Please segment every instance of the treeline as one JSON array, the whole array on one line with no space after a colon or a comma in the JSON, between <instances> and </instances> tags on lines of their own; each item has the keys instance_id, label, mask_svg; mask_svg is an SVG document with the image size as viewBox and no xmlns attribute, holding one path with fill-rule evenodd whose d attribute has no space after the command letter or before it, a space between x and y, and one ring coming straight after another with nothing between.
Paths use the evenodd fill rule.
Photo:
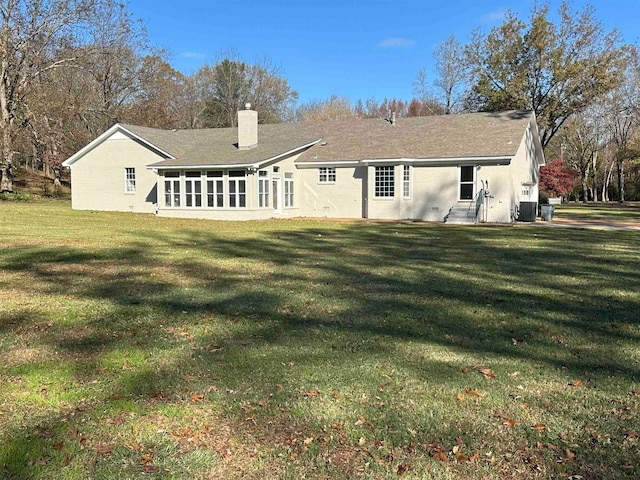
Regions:
<instances>
[{"instance_id":1,"label":"treeline","mask_svg":"<svg viewBox=\"0 0 640 480\"><path fill-rule=\"evenodd\" d=\"M640 86L637 46L625 44L617 31L606 32L590 6L578 12L563 2L555 22L551 20L548 4L536 4L525 21L510 12L501 25L486 33L474 31L465 45L450 36L433 51L434 79L429 79L425 68L418 71L413 83L414 99L363 99L353 102L339 96L299 104L297 91L288 83L281 67L266 59L250 64L229 51L189 76L173 69L165 54L149 45L143 25L133 18L124 5L114 0L0 0L0 123L2 146L0 165L0 191L12 191L11 166L20 163L60 173L60 162L117 122L171 129L235 126L235 112L249 102L259 113L259 122L326 121L343 118L387 117L392 111L399 117L517 109L535 110L547 158L561 157L564 163L580 173L580 197L586 200L640 198L639 152Z\"/></svg>"}]
</instances>

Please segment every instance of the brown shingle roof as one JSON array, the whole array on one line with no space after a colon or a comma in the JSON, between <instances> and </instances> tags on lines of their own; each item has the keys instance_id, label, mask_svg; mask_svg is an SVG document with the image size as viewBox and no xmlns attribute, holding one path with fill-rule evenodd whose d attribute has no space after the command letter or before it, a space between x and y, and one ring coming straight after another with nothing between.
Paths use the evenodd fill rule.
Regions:
<instances>
[{"instance_id":1,"label":"brown shingle roof","mask_svg":"<svg viewBox=\"0 0 640 480\"><path fill-rule=\"evenodd\" d=\"M423 117L398 118L394 125L383 119L342 120L317 123L297 123L260 125L257 147L247 150L237 150L237 128L184 130L170 131L127 125L122 126L177 158L158 162L152 166L248 165L264 161L322 139L321 144L317 144L306 150L298 159L297 163L409 158L420 159L513 156L516 152L532 114L524 111L497 112Z\"/></svg>"}]
</instances>

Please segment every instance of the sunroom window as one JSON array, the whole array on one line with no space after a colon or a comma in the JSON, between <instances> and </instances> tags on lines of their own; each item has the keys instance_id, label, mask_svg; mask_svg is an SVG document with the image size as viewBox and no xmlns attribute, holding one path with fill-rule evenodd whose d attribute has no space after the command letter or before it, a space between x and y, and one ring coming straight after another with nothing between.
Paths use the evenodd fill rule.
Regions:
<instances>
[{"instance_id":1,"label":"sunroom window","mask_svg":"<svg viewBox=\"0 0 640 480\"><path fill-rule=\"evenodd\" d=\"M228 176L229 174L228 186L229 184L229 208L246 208L246 175L245 171L239 170L230 170Z\"/></svg>"},{"instance_id":2,"label":"sunroom window","mask_svg":"<svg viewBox=\"0 0 640 480\"><path fill-rule=\"evenodd\" d=\"M166 207L180 207L180 185L179 172L176 171L164 172L164 182L165 204Z\"/></svg>"},{"instance_id":3,"label":"sunroom window","mask_svg":"<svg viewBox=\"0 0 640 480\"><path fill-rule=\"evenodd\" d=\"M207 171L206 176L207 176L206 183L207 207L214 208L222 208L224 205L224 192L223 171Z\"/></svg>"},{"instance_id":4,"label":"sunroom window","mask_svg":"<svg viewBox=\"0 0 640 480\"><path fill-rule=\"evenodd\" d=\"M262 170L258 172L258 199L259 207L269 207L269 175L267 170Z\"/></svg>"}]
</instances>

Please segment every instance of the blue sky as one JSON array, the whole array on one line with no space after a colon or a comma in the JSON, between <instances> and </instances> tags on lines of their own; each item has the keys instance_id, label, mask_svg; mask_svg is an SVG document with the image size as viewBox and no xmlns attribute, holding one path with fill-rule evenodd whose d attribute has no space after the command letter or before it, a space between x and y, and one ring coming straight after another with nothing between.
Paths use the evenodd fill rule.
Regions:
<instances>
[{"instance_id":1,"label":"blue sky","mask_svg":"<svg viewBox=\"0 0 640 480\"><path fill-rule=\"evenodd\" d=\"M322 2L299 0L184 0L180 2L160 0L130 0L129 7L133 14L145 22L151 43L168 51L173 67L186 74L194 73L205 63L214 63L223 51L233 50L241 59L250 63L268 57L273 63L282 67L283 75L298 92L302 102L325 99L334 94L354 100L393 98L410 99L418 69L425 67L432 82L433 49L451 34L464 44L474 28L480 27L488 30L501 23L507 10L512 9L523 19L527 18L533 0L447 0L434 2L426 0L326 0ZM580 11L587 2L595 7L596 17L602 21L607 31L617 28L626 42L638 42L640 38L640 0L574 0L573 5ZM557 11L560 0L551 0L552 10Z\"/></svg>"}]
</instances>

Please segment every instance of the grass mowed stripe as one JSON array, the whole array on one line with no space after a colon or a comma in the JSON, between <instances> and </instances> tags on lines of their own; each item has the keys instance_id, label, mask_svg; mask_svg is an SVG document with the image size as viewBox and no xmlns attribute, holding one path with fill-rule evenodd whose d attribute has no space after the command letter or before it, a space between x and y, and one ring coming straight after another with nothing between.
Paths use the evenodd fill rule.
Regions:
<instances>
[{"instance_id":1,"label":"grass mowed stripe","mask_svg":"<svg viewBox=\"0 0 640 480\"><path fill-rule=\"evenodd\" d=\"M426 224L293 220L238 223L167 219L144 215L71 211L66 201L0 203L0 443L0 476L8 478L138 478L142 473L162 478L396 478L638 478L640 423L638 416L640 373L640 246L638 233L502 227L449 227Z\"/></svg>"}]
</instances>

